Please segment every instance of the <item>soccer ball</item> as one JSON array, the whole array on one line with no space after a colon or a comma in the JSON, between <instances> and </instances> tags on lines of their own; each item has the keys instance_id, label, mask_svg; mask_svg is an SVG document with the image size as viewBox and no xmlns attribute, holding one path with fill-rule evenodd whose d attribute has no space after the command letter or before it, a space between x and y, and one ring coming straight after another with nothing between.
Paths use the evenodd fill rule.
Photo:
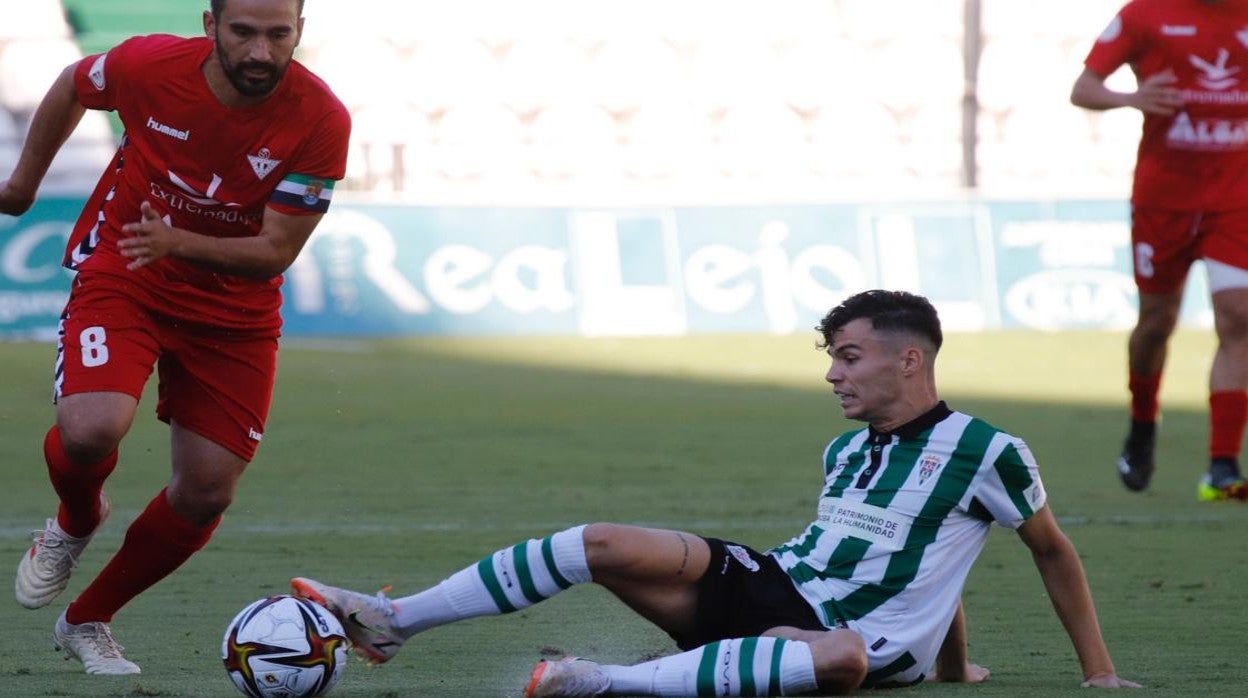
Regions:
<instances>
[{"instance_id":1,"label":"soccer ball","mask_svg":"<svg viewBox=\"0 0 1248 698\"><path fill-rule=\"evenodd\" d=\"M241 693L254 698L298 698L325 694L338 681L347 658L347 639L339 621L323 607L310 601L287 595L276 595L255 601L240 611L227 627L222 643L222 658L229 677Z\"/></svg>"}]
</instances>

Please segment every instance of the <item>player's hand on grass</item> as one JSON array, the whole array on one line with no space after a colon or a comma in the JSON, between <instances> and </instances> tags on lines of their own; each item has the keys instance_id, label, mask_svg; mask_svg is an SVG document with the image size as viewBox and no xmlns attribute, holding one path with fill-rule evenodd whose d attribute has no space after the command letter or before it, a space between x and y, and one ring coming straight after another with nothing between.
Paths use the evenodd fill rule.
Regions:
<instances>
[{"instance_id":1,"label":"player's hand on grass","mask_svg":"<svg viewBox=\"0 0 1248 698\"><path fill-rule=\"evenodd\" d=\"M13 184L12 180L4 180L0 185L0 213L16 216L23 214L32 206L35 200L34 192L27 191Z\"/></svg>"},{"instance_id":2,"label":"player's hand on grass","mask_svg":"<svg viewBox=\"0 0 1248 698\"><path fill-rule=\"evenodd\" d=\"M939 669L928 679L933 682L962 683L978 684L987 681L990 675L990 669L976 664L966 663L961 670L950 672Z\"/></svg>"},{"instance_id":3,"label":"player's hand on grass","mask_svg":"<svg viewBox=\"0 0 1248 698\"><path fill-rule=\"evenodd\" d=\"M1115 674L1101 674L1088 677L1080 684L1085 688L1141 688L1141 685L1132 681L1121 678Z\"/></svg>"},{"instance_id":4,"label":"player's hand on grass","mask_svg":"<svg viewBox=\"0 0 1248 698\"><path fill-rule=\"evenodd\" d=\"M141 204L141 220L135 223L125 224L121 229L135 236L120 240L117 245L122 255L133 260L126 269L133 270L151 263L172 253L176 245L176 237L173 228L146 201Z\"/></svg>"}]
</instances>

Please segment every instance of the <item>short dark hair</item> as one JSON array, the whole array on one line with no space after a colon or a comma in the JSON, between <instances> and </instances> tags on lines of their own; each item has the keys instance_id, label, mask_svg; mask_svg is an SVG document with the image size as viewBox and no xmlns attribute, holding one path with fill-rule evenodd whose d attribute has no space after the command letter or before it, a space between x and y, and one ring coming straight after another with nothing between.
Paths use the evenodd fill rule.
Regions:
<instances>
[{"instance_id":1,"label":"short dark hair","mask_svg":"<svg viewBox=\"0 0 1248 698\"><path fill-rule=\"evenodd\" d=\"M219 20L226 3L226 0L210 0L210 10L214 20ZM297 0L297 14L302 15L304 4L304 0Z\"/></svg>"},{"instance_id":2,"label":"short dark hair","mask_svg":"<svg viewBox=\"0 0 1248 698\"><path fill-rule=\"evenodd\" d=\"M876 289L862 292L851 296L829 311L815 329L822 335L822 341L817 345L821 349L825 349L832 344L833 335L850 322L862 318L870 320L873 329L881 331L904 332L919 336L931 342L935 350L939 350L944 339L937 311L925 297L903 291L892 291Z\"/></svg>"}]
</instances>

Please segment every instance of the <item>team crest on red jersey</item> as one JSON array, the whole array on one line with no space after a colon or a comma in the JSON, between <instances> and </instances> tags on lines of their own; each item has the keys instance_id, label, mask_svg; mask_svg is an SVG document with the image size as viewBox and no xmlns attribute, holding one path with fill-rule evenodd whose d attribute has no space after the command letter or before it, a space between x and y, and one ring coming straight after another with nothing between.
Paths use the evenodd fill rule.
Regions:
<instances>
[{"instance_id":1,"label":"team crest on red jersey","mask_svg":"<svg viewBox=\"0 0 1248 698\"><path fill-rule=\"evenodd\" d=\"M247 156L253 170L257 177L262 180L278 166L282 161L271 158L271 154L268 148L262 148L258 154Z\"/></svg>"}]
</instances>

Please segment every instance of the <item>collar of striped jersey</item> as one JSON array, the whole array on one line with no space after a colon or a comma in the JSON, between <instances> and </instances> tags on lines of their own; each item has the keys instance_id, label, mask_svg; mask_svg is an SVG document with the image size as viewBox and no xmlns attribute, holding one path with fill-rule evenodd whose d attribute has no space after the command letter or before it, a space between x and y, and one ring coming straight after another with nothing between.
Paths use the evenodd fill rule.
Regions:
<instances>
[{"instance_id":1,"label":"collar of striped jersey","mask_svg":"<svg viewBox=\"0 0 1248 698\"><path fill-rule=\"evenodd\" d=\"M916 437L924 431L932 427L949 416L953 412L942 399L932 408L923 414L891 431L880 431L868 425L871 442L887 443L894 434L903 439Z\"/></svg>"}]
</instances>

